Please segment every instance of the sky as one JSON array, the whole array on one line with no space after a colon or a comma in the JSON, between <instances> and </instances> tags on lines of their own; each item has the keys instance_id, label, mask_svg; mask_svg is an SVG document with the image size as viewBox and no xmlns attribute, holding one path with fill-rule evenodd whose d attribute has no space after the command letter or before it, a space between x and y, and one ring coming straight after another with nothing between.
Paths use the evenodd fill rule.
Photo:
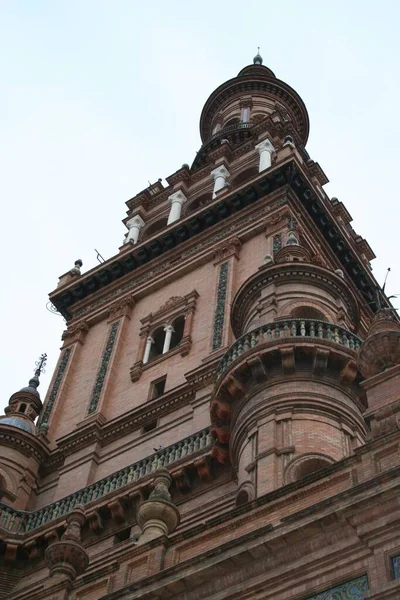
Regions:
<instances>
[{"instance_id":1,"label":"sky","mask_svg":"<svg viewBox=\"0 0 400 600\"><path fill-rule=\"evenodd\" d=\"M216 87L251 63L259 45L265 64L300 94L308 109L310 120L309 155L322 166L330 181L324 191L344 202L354 220L352 226L368 241L378 258L373 261L373 274L382 284L387 267L391 267L386 293L400 293L399 236L399 194L395 174L400 172L399 157L400 123L399 119L400 7L398 0L317 0L269 0L180 2L176 0L144 2L136 0L0 0L0 200L2 213L0 243L2 267L0 303L2 391L0 409L7 405L10 394L27 384L40 353L48 352L48 364L39 389L43 399L59 355L64 320L47 310L48 294L56 287L59 276L71 268L77 258L83 259L83 273L97 264L95 247L106 259L116 254L126 231L121 221L126 215L125 201L159 178L165 179L184 163L191 163L200 146L199 117L206 99Z\"/></svg>"}]
</instances>

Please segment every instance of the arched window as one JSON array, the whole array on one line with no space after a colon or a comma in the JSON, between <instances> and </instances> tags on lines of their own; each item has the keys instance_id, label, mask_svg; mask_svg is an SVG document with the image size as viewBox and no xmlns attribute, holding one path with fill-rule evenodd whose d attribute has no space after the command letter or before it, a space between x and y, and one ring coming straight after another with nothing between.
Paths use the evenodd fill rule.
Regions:
<instances>
[{"instance_id":1,"label":"arched window","mask_svg":"<svg viewBox=\"0 0 400 600\"><path fill-rule=\"evenodd\" d=\"M212 192L210 191L209 193L203 194L197 198L196 197L193 201L189 202L186 208L184 208L184 214L187 215L196 211L203 207L209 202L212 200Z\"/></svg>"},{"instance_id":2,"label":"arched window","mask_svg":"<svg viewBox=\"0 0 400 600\"><path fill-rule=\"evenodd\" d=\"M223 125L223 129L227 127L229 127L240 123L240 118L236 117L232 118L225 123Z\"/></svg>"},{"instance_id":3,"label":"arched window","mask_svg":"<svg viewBox=\"0 0 400 600\"><path fill-rule=\"evenodd\" d=\"M191 346L191 336L194 314L198 295L197 290L193 290L184 296L174 296L170 298L155 312L150 314L141 320L142 325L136 361L130 370L131 381L136 381L140 378L143 370L148 368L156 361L161 361L163 356L168 356L179 353L184 357L189 353Z\"/></svg>"},{"instance_id":4,"label":"arched window","mask_svg":"<svg viewBox=\"0 0 400 600\"><path fill-rule=\"evenodd\" d=\"M21 403L19 406L18 411L19 412L21 413L25 413L27 405L25 403Z\"/></svg>"},{"instance_id":5,"label":"arched window","mask_svg":"<svg viewBox=\"0 0 400 600\"><path fill-rule=\"evenodd\" d=\"M253 177L254 177L259 174L258 168L257 166L253 166L241 172L233 178L231 182L231 186L238 186L244 183Z\"/></svg>"},{"instance_id":6,"label":"arched window","mask_svg":"<svg viewBox=\"0 0 400 600\"><path fill-rule=\"evenodd\" d=\"M153 236L153 235L167 227L167 225L168 217L164 217L152 223L143 231L143 236L144 234L147 238Z\"/></svg>"},{"instance_id":7,"label":"arched window","mask_svg":"<svg viewBox=\"0 0 400 600\"><path fill-rule=\"evenodd\" d=\"M0 500L2 499L6 491L6 483L4 478L1 474L0 477Z\"/></svg>"},{"instance_id":8,"label":"arched window","mask_svg":"<svg viewBox=\"0 0 400 600\"><path fill-rule=\"evenodd\" d=\"M290 315L294 318L299 318L317 320L327 321L328 320L324 314L319 310L313 307L307 306L301 306L294 309Z\"/></svg>"},{"instance_id":9,"label":"arched window","mask_svg":"<svg viewBox=\"0 0 400 600\"><path fill-rule=\"evenodd\" d=\"M320 457L311 457L307 460L305 460L300 463L295 470L295 480L298 480L312 473L323 469L331 464L328 460Z\"/></svg>"},{"instance_id":10,"label":"arched window","mask_svg":"<svg viewBox=\"0 0 400 600\"><path fill-rule=\"evenodd\" d=\"M182 314L172 323L173 331L171 339L170 348L171 349L177 347L182 339L184 330L185 322L185 318Z\"/></svg>"},{"instance_id":11,"label":"arched window","mask_svg":"<svg viewBox=\"0 0 400 600\"><path fill-rule=\"evenodd\" d=\"M152 338L153 342L152 341L148 362L149 362L155 358L163 354L163 350L165 337L165 332L163 327L159 327L154 331L150 337Z\"/></svg>"}]
</instances>

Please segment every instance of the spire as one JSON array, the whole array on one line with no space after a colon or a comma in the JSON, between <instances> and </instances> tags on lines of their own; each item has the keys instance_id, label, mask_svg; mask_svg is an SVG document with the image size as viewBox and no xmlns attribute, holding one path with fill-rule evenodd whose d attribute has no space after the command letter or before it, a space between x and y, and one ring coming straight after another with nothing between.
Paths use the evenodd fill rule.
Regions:
<instances>
[{"instance_id":1,"label":"spire","mask_svg":"<svg viewBox=\"0 0 400 600\"><path fill-rule=\"evenodd\" d=\"M263 59L261 55L260 54L260 47L258 47L257 55L253 58L253 64L258 65L262 65L263 63Z\"/></svg>"},{"instance_id":2,"label":"spire","mask_svg":"<svg viewBox=\"0 0 400 600\"><path fill-rule=\"evenodd\" d=\"M46 364L47 358L47 354L43 353L39 358L39 359L35 364L36 368L33 377L29 381L28 387L22 388L21 392L22 391L30 391L35 394L39 396L37 389L40 383L39 378L42 372L44 374L44 368Z\"/></svg>"}]
</instances>

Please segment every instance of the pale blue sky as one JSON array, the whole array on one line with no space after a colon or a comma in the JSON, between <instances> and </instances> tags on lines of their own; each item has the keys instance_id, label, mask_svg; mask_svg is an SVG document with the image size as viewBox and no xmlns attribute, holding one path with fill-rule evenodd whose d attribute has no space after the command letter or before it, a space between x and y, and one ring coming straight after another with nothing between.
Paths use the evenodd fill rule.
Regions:
<instances>
[{"instance_id":1,"label":"pale blue sky","mask_svg":"<svg viewBox=\"0 0 400 600\"><path fill-rule=\"evenodd\" d=\"M311 130L307 148L312 158L320 163L330 180L325 191L343 201L354 218L353 227L368 240L378 257L373 263L375 276L382 282L387 265L393 267L387 290L400 293L398 188L400 127L399 113L400 3L395 0L300 1L188 1L84 0L78 1L0 0L0 171L2 279L1 308L3 407L11 393L27 383L38 355L45 350L49 355L48 368L41 387L42 398L58 356L63 320L46 310L47 295L56 285L60 274L71 268L76 257L84 260L84 272L96 264L95 247L107 258L115 254L126 231L120 220L125 216L125 201L154 180L170 175L184 163L191 163L200 144L198 125L201 108L212 90L251 61L259 44L266 65L301 94L310 114Z\"/></svg>"}]
</instances>

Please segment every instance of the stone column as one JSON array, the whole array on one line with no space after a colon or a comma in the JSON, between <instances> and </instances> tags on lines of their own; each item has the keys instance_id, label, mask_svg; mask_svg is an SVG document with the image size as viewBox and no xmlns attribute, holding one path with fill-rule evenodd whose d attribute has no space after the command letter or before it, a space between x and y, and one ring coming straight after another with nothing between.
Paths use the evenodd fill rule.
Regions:
<instances>
[{"instance_id":1,"label":"stone column","mask_svg":"<svg viewBox=\"0 0 400 600\"><path fill-rule=\"evenodd\" d=\"M226 183L226 179L231 175L224 165L222 165L211 171L211 176L213 177L214 181L213 198L215 198L218 191L225 187Z\"/></svg>"},{"instance_id":2,"label":"stone column","mask_svg":"<svg viewBox=\"0 0 400 600\"><path fill-rule=\"evenodd\" d=\"M171 343L172 335L174 333L174 329L172 325L167 325L164 329L165 333L165 337L163 349L163 354L167 353L169 351Z\"/></svg>"},{"instance_id":3,"label":"stone column","mask_svg":"<svg viewBox=\"0 0 400 600\"><path fill-rule=\"evenodd\" d=\"M187 199L184 193L180 190L169 196L169 200L171 203L171 207L168 219L167 226L174 222L178 220L181 216L182 206Z\"/></svg>"},{"instance_id":4,"label":"stone column","mask_svg":"<svg viewBox=\"0 0 400 600\"><path fill-rule=\"evenodd\" d=\"M145 364L148 362L150 355L152 345L154 342L153 338L150 335L147 339L146 343L145 352L144 350L143 364Z\"/></svg>"},{"instance_id":5,"label":"stone column","mask_svg":"<svg viewBox=\"0 0 400 600\"><path fill-rule=\"evenodd\" d=\"M266 139L255 146L259 153L259 172L261 172L266 169L267 169L271 166L272 162L271 158L273 153L275 149L270 140Z\"/></svg>"},{"instance_id":6,"label":"stone column","mask_svg":"<svg viewBox=\"0 0 400 600\"><path fill-rule=\"evenodd\" d=\"M140 215L136 215L129 220L126 224L129 230L128 235L125 242L131 242L135 245L137 243L139 238L140 230L144 225L144 222Z\"/></svg>"}]
</instances>

